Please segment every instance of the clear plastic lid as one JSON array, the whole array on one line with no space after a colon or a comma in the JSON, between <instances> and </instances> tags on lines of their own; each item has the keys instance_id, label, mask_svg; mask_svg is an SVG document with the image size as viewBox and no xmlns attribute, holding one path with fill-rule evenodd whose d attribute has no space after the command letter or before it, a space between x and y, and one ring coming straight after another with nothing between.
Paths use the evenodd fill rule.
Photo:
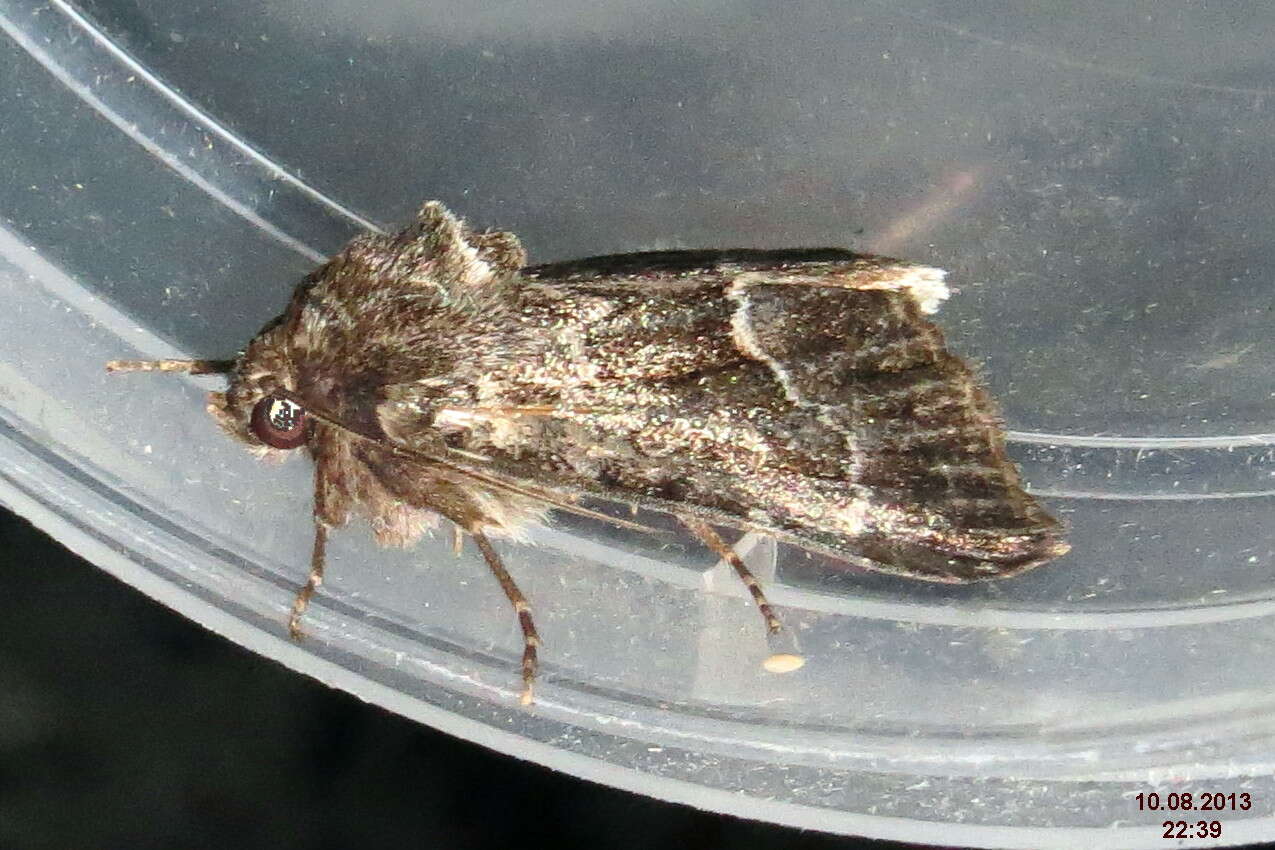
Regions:
<instances>
[{"instance_id":1,"label":"clear plastic lid","mask_svg":"<svg viewBox=\"0 0 1275 850\"><path fill-rule=\"evenodd\" d=\"M1275 620L1273 312L1271 42L1275 10L1233 12L1184 3L1017 8L931 4L481 4L345 3L94 4L92 19L65 2L2 2L4 178L0 186L0 499L125 581L242 645L397 712L511 754L644 794L806 828L950 845L1160 847L1164 820L1220 820L1224 844L1269 837L1275 798ZM439 198L477 225L518 232L537 261L644 248L843 245L946 267L958 292L938 316L954 348L976 361L1006 414L1013 453L1035 492L1070 526L1071 555L1017 579L968 587L936 586L857 571L751 536L740 547L802 644L806 667L781 677L759 669L767 647L756 611L734 576L691 539L646 536L565 515L502 555L534 605L545 646L536 705L518 706L520 635L504 598L471 545L457 558L445 533L408 551L378 549L358 524L333 535L327 582L311 607L304 644L286 639L286 610L306 573L311 530L308 462L263 466L221 434L202 407L217 378L105 374L112 357L233 356L317 262L374 221L395 226L425 198ZM1168 792L1250 794L1248 810L1166 812ZM1139 808L1138 793L1160 793L1161 810Z\"/></svg>"}]
</instances>

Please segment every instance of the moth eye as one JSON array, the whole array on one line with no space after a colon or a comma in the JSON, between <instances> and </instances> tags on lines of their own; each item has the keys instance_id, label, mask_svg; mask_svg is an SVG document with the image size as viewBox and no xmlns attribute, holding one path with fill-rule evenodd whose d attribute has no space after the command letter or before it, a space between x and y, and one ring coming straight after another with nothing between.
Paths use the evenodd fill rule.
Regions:
<instances>
[{"instance_id":1,"label":"moth eye","mask_svg":"<svg viewBox=\"0 0 1275 850\"><path fill-rule=\"evenodd\" d=\"M250 428L254 435L264 443L277 449L293 449L305 444L307 435L307 414L303 407L289 400L272 396L268 396L255 403L250 420Z\"/></svg>"}]
</instances>

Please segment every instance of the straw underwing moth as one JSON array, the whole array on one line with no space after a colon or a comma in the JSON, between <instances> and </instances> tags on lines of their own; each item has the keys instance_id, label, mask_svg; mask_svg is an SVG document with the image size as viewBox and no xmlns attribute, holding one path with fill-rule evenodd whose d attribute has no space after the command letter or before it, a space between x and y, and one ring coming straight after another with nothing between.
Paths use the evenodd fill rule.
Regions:
<instances>
[{"instance_id":1,"label":"straw underwing moth","mask_svg":"<svg viewBox=\"0 0 1275 850\"><path fill-rule=\"evenodd\" d=\"M472 537L515 610L524 635L523 702L530 703L540 641L527 603L488 539L514 537L554 509L584 513L581 495L640 505L671 513L738 571L773 634L782 628L756 581L714 527L754 530L876 570L928 581L967 582L1013 575L1067 552L1059 524L1025 492L1006 451L995 405L962 360L946 350L941 331L926 318L949 294L938 269L836 249L684 251L625 254L528 267L520 241L510 232L476 232L433 201L399 234L360 236L301 282L284 313L266 326L234 361L112 361L108 370L228 373L229 387L211 394L208 410L225 431L263 457L305 447L314 460L314 538L310 578L294 601L289 631L299 638L303 613L322 579L328 530L363 516L383 545L410 545L440 514ZM796 669L799 656L771 657L773 670Z\"/></svg>"}]
</instances>

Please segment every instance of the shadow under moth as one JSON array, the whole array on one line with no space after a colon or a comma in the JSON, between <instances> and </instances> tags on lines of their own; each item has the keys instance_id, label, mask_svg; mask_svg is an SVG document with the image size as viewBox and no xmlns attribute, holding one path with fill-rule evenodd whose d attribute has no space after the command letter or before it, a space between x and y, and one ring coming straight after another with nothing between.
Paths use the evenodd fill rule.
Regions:
<instances>
[{"instance_id":1,"label":"shadow under moth","mask_svg":"<svg viewBox=\"0 0 1275 850\"><path fill-rule=\"evenodd\" d=\"M554 508L626 523L582 508L582 495L671 513L736 571L749 589L772 635L782 628L754 577L714 527L755 531L868 568L923 580L955 583L1007 577L1066 553L1059 524L1026 493L1008 456L995 405L964 362L946 350L941 330L926 318L948 295L941 270L837 249L682 251L635 253L531 266L516 235L474 230L433 201L399 234L359 236L298 285L285 312L266 326L234 361L111 361L108 370L228 373L228 389L210 394L208 410L225 431L264 458L305 446L314 460L314 539L309 579L296 597L288 627L299 639L302 615L323 578L328 531L357 516L368 520L379 544L408 546L442 515L471 536L517 614L524 638L522 702L530 703L540 641L527 603L488 538L515 538ZM800 667L799 655L769 658L775 672Z\"/></svg>"}]
</instances>

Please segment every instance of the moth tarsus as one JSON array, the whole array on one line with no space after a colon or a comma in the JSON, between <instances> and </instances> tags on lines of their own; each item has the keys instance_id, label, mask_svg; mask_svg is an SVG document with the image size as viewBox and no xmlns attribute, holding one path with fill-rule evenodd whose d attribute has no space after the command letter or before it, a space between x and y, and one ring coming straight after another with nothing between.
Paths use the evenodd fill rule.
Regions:
<instances>
[{"instance_id":1,"label":"moth tarsus","mask_svg":"<svg viewBox=\"0 0 1275 850\"><path fill-rule=\"evenodd\" d=\"M315 462L315 539L309 580L297 595L288 624L293 635L322 580L327 531L362 516L383 545L409 545L440 515L470 533L517 615L523 634L523 702L531 701L540 644L529 607L488 538L517 538L554 508L641 530L645 526L583 508L582 495L671 513L737 572L761 612L773 648L765 669L783 673L801 666L801 655L748 568L712 526L757 532L864 567L928 581L968 582L1014 575L1067 552L1060 525L1026 493L1005 449L996 407L964 362L946 350L940 329L926 318L948 295L941 270L837 249L682 251L618 255L531 266L513 234L475 231L433 201L400 234L360 236L299 284L283 314L264 328L234 361L111 361L108 370L229 373L227 391L210 394L209 411L224 430L261 457L305 445Z\"/></svg>"}]
</instances>

